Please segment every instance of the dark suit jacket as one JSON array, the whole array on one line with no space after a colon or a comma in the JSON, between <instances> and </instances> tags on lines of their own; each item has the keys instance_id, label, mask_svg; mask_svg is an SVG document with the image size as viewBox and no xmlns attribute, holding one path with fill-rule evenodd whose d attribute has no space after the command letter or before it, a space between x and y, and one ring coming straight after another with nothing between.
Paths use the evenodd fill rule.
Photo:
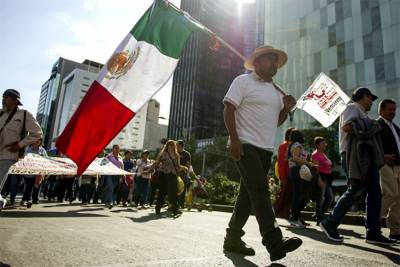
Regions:
<instances>
[{"instance_id":1,"label":"dark suit jacket","mask_svg":"<svg viewBox=\"0 0 400 267\"><path fill-rule=\"evenodd\" d=\"M391 129L390 128L382 118L380 118L377 120L380 124L382 129L380 133L383 145L384 154L394 154L396 155L396 159L393 165L400 165L400 157L398 149L395 138ZM393 124L396 131L399 137L400 137L400 129L397 125Z\"/></svg>"}]
</instances>

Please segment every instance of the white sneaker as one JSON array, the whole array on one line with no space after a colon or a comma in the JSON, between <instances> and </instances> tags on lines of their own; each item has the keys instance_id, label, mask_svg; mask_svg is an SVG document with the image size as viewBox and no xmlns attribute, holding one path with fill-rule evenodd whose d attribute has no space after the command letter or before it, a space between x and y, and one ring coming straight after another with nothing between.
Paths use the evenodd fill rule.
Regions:
<instances>
[{"instance_id":1,"label":"white sneaker","mask_svg":"<svg viewBox=\"0 0 400 267\"><path fill-rule=\"evenodd\" d=\"M293 220L289 220L290 226L296 228L302 229L306 228L302 222L299 219L295 221Z\"/></svg>"},{"instance_id":2,"label":"white sneaker","mask_svg":"<svg viewBox=\"0 0 400 267\"><path fill-rule=\"evenodd\" d=\"M3 198L0 196L0 211L6 206L7 200Z\"/></svg>"}]
</instances>

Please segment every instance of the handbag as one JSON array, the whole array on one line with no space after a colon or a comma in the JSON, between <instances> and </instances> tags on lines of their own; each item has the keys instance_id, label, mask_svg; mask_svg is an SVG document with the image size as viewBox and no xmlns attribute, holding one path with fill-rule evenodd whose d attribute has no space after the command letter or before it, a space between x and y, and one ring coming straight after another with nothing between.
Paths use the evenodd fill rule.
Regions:
<instances>
[{"instance_id":1,"label":"handbag","mask_svg":"<svg viewBox=\"0 0 400 267\"><path fill-rule=\"evenodd\" d=\"M185 186L185 185L181 177L179 176L177 176L177 194L178 196L182 194L184 192Z\"/></svg>"},{"instance_id":2,"label":"handbag","mask_svg":"<svg viewBox=\"0 0 400 267\"><path fill-rule=\"evenodd\" d=\"M300 168L299 172L300 178L306 181L311 181L313 178L313 176L310 169L307 165L303 164Z\"/></svg>"}]
</instances>

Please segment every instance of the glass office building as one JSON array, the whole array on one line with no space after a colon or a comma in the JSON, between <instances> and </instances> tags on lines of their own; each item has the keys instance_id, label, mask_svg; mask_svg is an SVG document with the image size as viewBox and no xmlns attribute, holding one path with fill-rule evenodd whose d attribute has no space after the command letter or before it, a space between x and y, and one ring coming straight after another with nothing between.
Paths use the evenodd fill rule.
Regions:
<instances>
[{"instance_id":1,"label":"glass office building","mask_svg":"<svg viewBox=\"0 0 400 267\"><path fill-rule=\"evenodd\" d=\"M244 72L243 61L223 45L215 51L211 49L209 36L199 33L195 33L189 39L174 74L171 101L168 136L172 138L199 139L206 139L227 134L223 118L223 105L222 100L234 78ZM234 47L245 56L249 56L257 45L263 43L264 9L264 0L257 0L241 5L236 1L214 0L181 0L181 8L186 11Z\"/></svg>"},{"instance_id":2,"label":"glass office building","mask_svg":"<svg viewBox=\"0 0 400 267\"><path fill-rule=\"evenodd\" d=\"M330 76L350 96L354 89L361 86L370 88L380 99L387 98L399 99L400 81L400 0L272 0L266 1L265 14L265 43L287 51L289 58L288 63L278 74L276 80L286 91L299 98L321 71ZM297 127L304 128L311 127L310 123L314 121L312 117L302 111L296 111L292 124ZM370 113L373 117L377 117L377 104L375 103ZM400 123L400 114L395 121Z\"/></svg>"}]
</instances>

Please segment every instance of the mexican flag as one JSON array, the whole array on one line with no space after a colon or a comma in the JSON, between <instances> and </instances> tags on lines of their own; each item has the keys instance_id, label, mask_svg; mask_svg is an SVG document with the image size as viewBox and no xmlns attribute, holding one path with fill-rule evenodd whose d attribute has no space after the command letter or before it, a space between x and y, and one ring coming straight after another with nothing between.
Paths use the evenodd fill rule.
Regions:
<instances>
[{"instance_id":1,"label":"mexican flag","mask_svg":"<svg viewBox=\"0 0 400 267\"><path fill-rule=\"evenodd\" d=\"M204 30L203 26L195 22L186 14L170 5L167 1L157 0L146 12L139 21L123 40L100 72L98 77L93 83L64 130L57 140L56 147L78 165L78 175L80 175L106 146L136 114L144 104L150 100L164 85L172 75L175 69L186 42L191 33L197 30Z\"/></svg>"}]
</instances>

